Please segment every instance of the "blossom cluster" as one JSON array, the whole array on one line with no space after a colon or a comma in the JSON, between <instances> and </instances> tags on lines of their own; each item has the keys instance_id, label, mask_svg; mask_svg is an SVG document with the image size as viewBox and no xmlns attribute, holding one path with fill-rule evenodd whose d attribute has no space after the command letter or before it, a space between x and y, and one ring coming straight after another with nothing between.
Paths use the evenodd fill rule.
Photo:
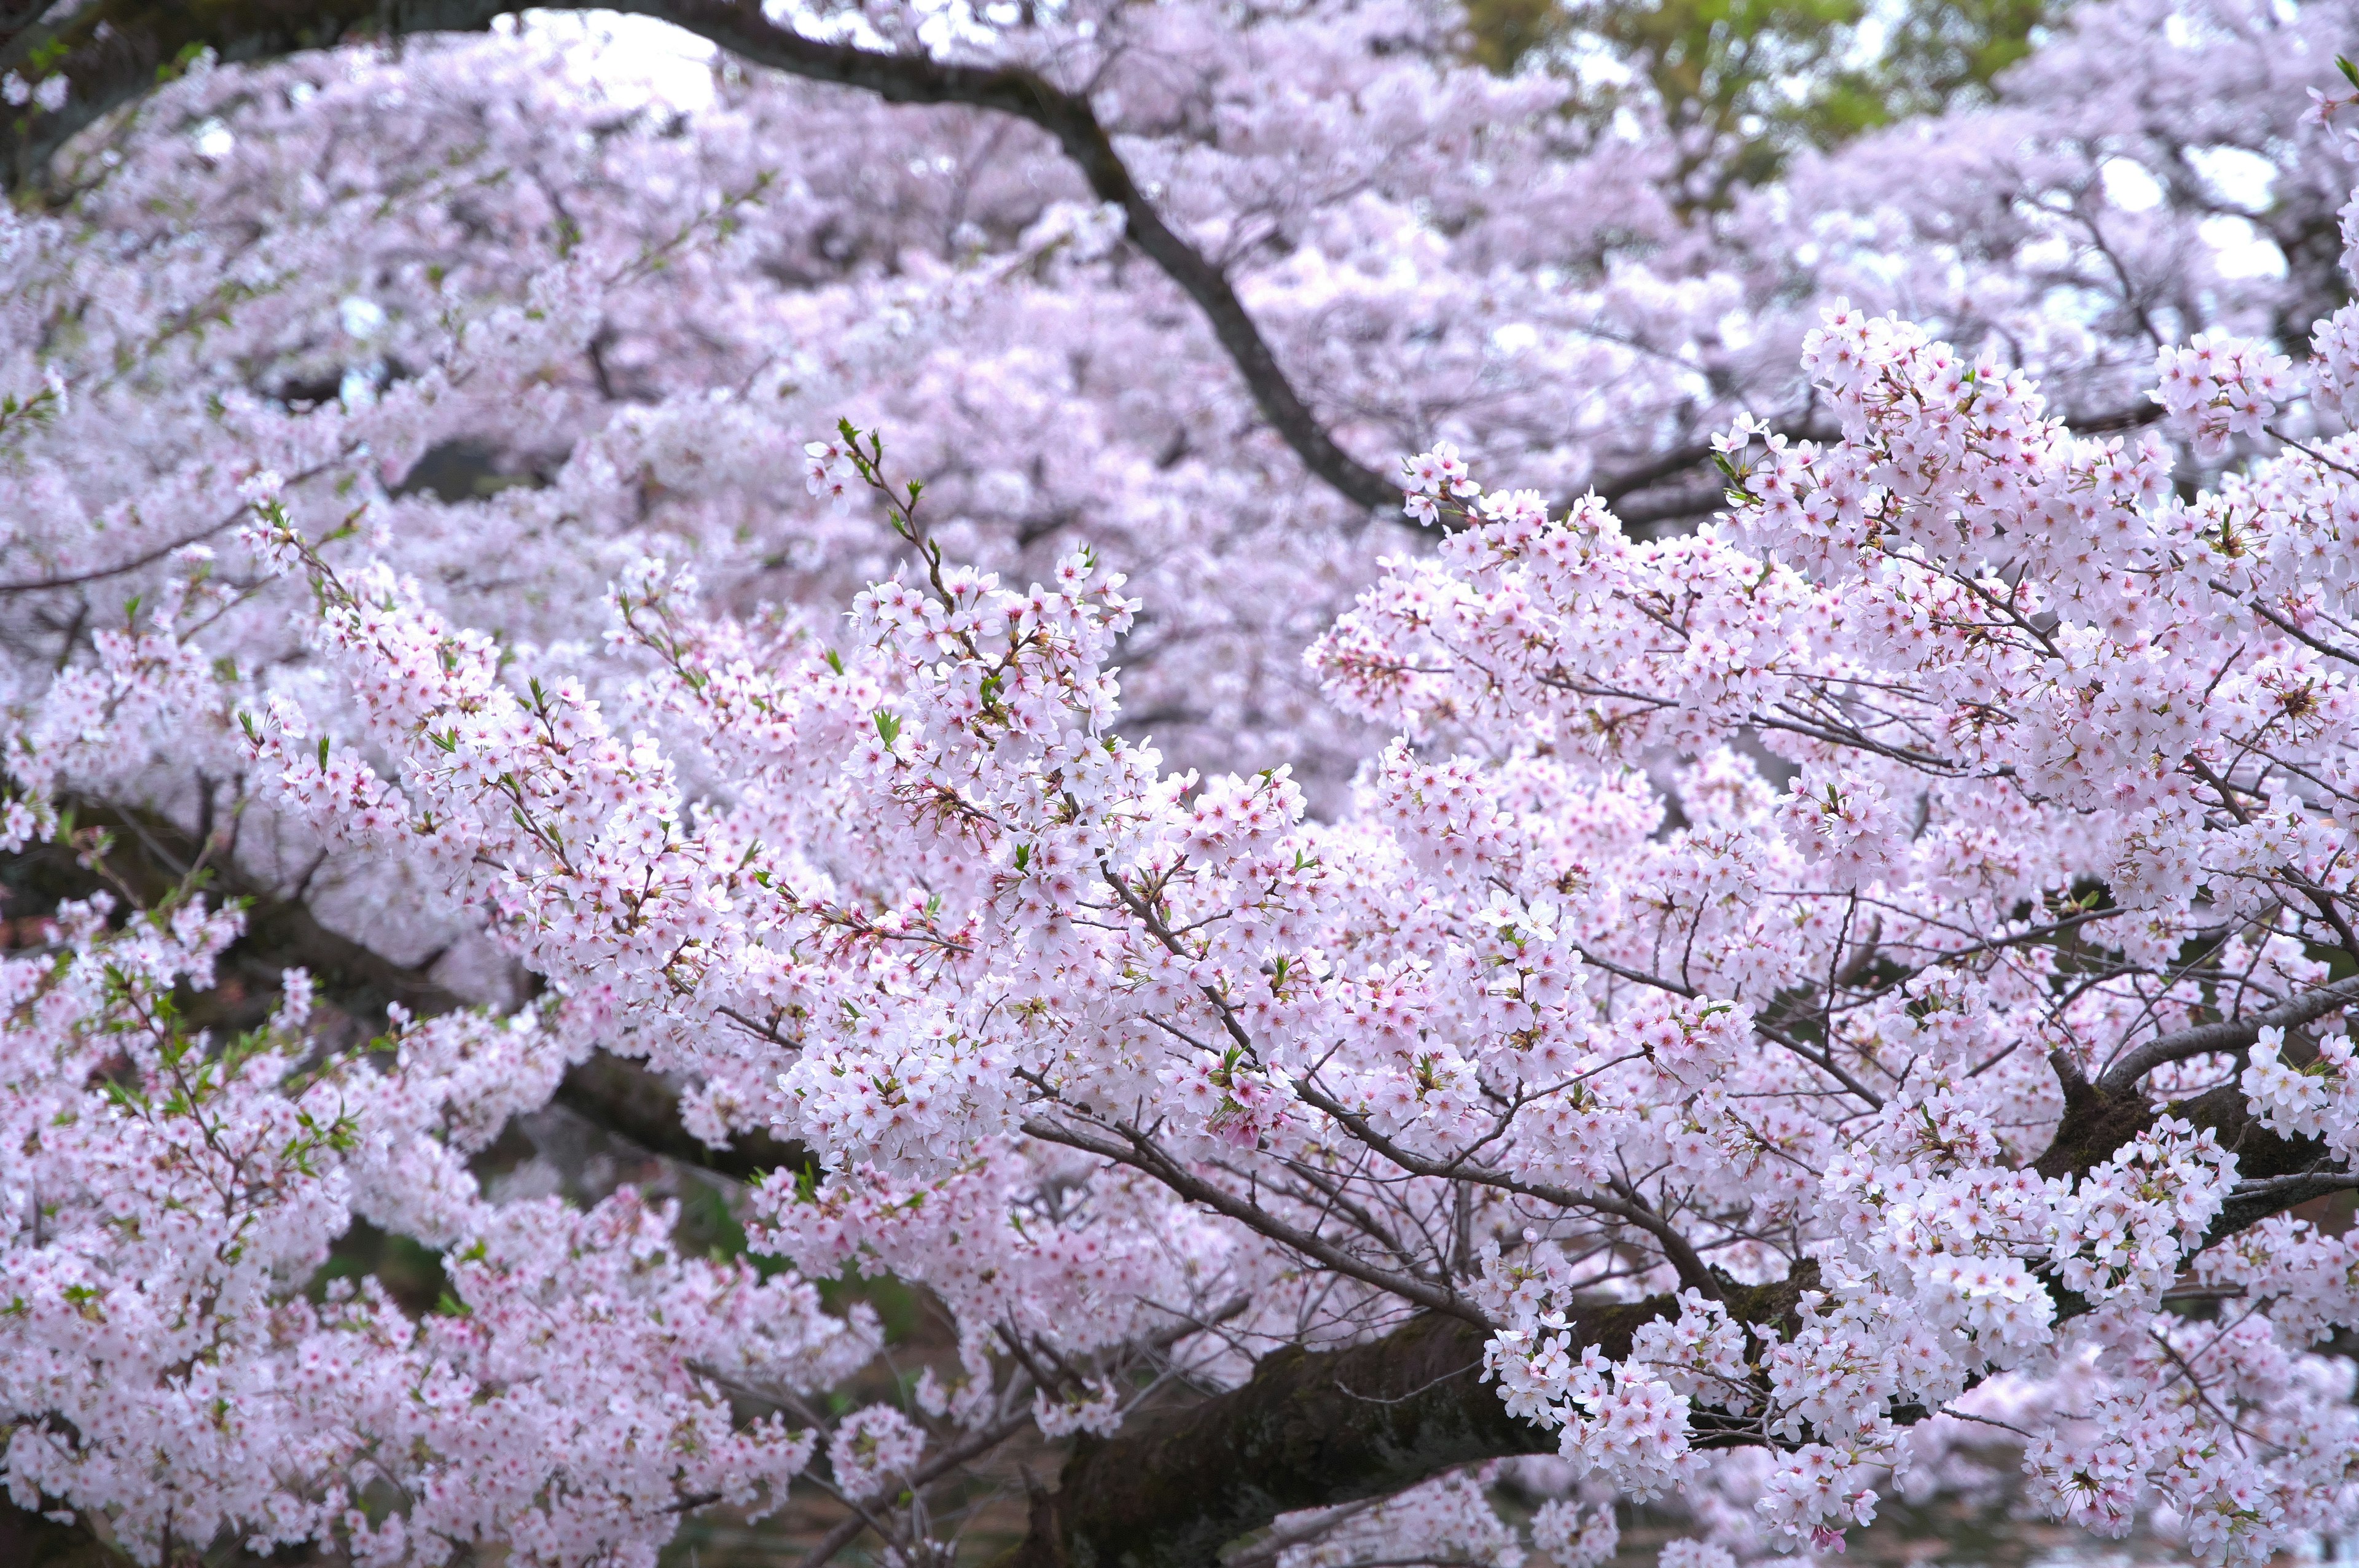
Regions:
<instances>
[{"instance_id":1,"label":"blossom cluster","mask_svg":"<svg viewBox=\"0 0 2359 1568\"><path fill-rule=\"evenodd\" d=\"M927 1488L1021 1433L1121 1442L1136 1411L1278 1374L1309 1352L1454 1325L1559 1483L1524 1531L1498 1515L1480 1464L1272 1524L1280 1568L1409 1560L1593 1568L1615 1549L1611 1496L1685 1496L1716 1537L1666 1552L1669 1568L1840 1543L1983 1422L2020 1440L2038 1502L2104 1531L2149 1518L2208 1561L2250 1563L2359 1517L2348 1370L2318 1352L2359 1318L2353 1249L2287 1208L2350 1187L2359 1119L2343 1024L2359 904L2359 446L2335 413L2359 376L2359 328L2302 234L2359 226L2336 118L2287 112L2349 8L2091 0L1994 110L1865 140L1727 213L1691 219L1647 124L1582 133L1565 82L1454 64L1455 10L1340 0L1252 17L1184 4L1049 9L957 47L1092 82L1118 150L1224 274L1351 455L1399 448L1408 533L1386 535L1295 473L1246 387L1049 148L963 108L912 113L722 70L708 103L583 106L622 90L532 23L490 38L189 73L93 160L70 215L0 214L2 844L29 870L111 890L29 902L0 957L0 1411L8 1495L21 1509L90 1516L149 1562L230 1540L436 1564L477 1543L523 1563L649 1563L684 1512L827 1487L906 1561L930 1551ZM692 1141L789 1150L718 1200L775 1272L688 1245L680 1212L630 1184L586 1203L484 1181L491 1150L598 1051L661 1080ZM2285 269L2232 278L2201 238L2220 200L2135 210L2097 196L2142 158L2178 178L2190 133L2160 103L2274 169ZM883 1331L814 1282L885 1275L922 1291L948 1331L903 1398L860 1380ZM449 1291L431 1307L336 1272L363 1223L434 1251ZM160 893L113 865L92 811L189 849ZM2244 70L2185 79L2140 40L2180 14ZM254 954L296 927L375 961L255 979ZM1717 470L1690 522L1657 532L1645 474ZM385 971L444 995L431 1017L363 996ZM916 50L942 41L884 5L870 24ZM2292 364L2276 324L2316 319L2309 362ZM397 93L400 145L358 155ZM2092 94L2089 52L2136 63ZM251 923L205 877L259 892Z\"/></svg>"},{"instance_id":2,"label":"blossom cluster","mask_svg":"<svg viewBox=\"0 0 2359 1568\"><path fill-rule=\"evenodd\" d=\"M669 1238L676 1217L625 1192L584 1213L549 1200L493 1205L464 1165L517 1108L545 1099L565 1062L563 1015L402 1020L362 1054L321 1061L304 1027L301 979L266 1027L224 1044L188 1031L176 1014L175 985L208 986L241 923L192 903L125 920L105 899L60 909L53 953L0 957L11 1021L0 1035L11 1162L0 1195L0 1337L16 1429L5 1450L5 1487L19 1508L105 1510L125 1545L149 1562L230 1528L256 1543L332 1542L366 1564L440 1561L454 1543L497 1542L525 1563L654 1562L683 1491L773 1508L811 1457L812 1435L775 1416L741 1424L714 1376L816 1389L843 1377L874 1354L875 1325L827 1314L810 1285L679 1255ZM358 1218L443 1246L450 1288L439 1311L413 1320L378 1281L321 1271L339 1236Z\"/></svg>"}]
</instances>

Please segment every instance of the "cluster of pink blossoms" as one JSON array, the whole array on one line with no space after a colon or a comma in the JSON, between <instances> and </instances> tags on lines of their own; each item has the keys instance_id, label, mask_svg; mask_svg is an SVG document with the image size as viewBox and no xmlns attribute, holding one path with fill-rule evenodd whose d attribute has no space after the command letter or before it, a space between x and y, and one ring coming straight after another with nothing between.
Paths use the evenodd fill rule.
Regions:
<instances>
[{"instance_id":1,"label":"cluster of pink blossoms","mask_svg":"<svg viewBox=\"0 0 2359 1568\"><path fill-rule=\"evenodd\" d=\"M1318 178L1183 137L1122 131L1192 232L1341 405L1373 409L1353 441L1419 428L1410 518L1430 550L1295 506L1236 396L1190 399L1126 306L1113 224L995 178L946 257L884 221L864 255L789 308L729 305L861 206L823 170L741 229L775 120L858 142L869 109L717 87L704 151L629 134L686 195L576 243L480 237L552 192L599 185L593 132L514 110L484 135L542 175L486 218L470 157L418 160L437 173L395 200L340 171L332 128L408 79L356 56L324 84L284 73L243 110L201 73L169 103L221 121L92 196L125 254L75 246L60 224L6 219L1 460L25 582L6 596L5 848L106 881L110 850L74 827L114 802L199 846L169 896L66 901L0 959L0 1474L18 1507L95 1518L145 1559L236 1540L439 1564L482 1542L524 1563L649 1563L684 1511L832 1498L917 1562L939 1547L926 1488L1021 1434L1117 1441L1277 1366L1443 1323L1499 1450L1277 1519L1262 1542L1280 1568L1407 1560L1594 1568L1614 1552L1613 1498L1685 1495L1712 1534L1666 1568L1721 1568L1781 1547L1823 1551L2002 1434L2043 1508L2102 1531L2145 1519L2209 1562L2248 1563L2359 1519L2359 1418L2342 1331L2359 1329L2359 1261L2302 1206L2358 1187L2359 1102L2339 1014L2359 1000L2357 307L2317 323L2307 364L2260 333L2296 287L2223 298L2159 362L2034 301L2095 287L1914 241L1955 215L1877 183L1905 135L1594 288L1560 287L1557 213L1618 188L1610 148L1559 145L1560 92L1401 62L1441 24L1377 5L1254 34L1181 5L1053 42L1119 76L1144 124L1212 93ZM715 1149L760 1131L792 1142L786 1162L724 1201L785 1268L690 1256L677 1214L628 1188L589 1207L487 1189L473 1162L596 1051L679 1087L679 1119ZM187 1024L183 998L220 993L241 919L203 888L209 856L483 1002L354 1047L322 981L282 975L257 1030ZM1832 422L1744 418L1713 441L1724 510L1694 532L1653 538L1600 495L1483 487L1464 452L1568 492L1658 453L1617 447L1627 406L1734 414L1699 388L1737 384ZM270 213L332 177L340 215L281 251L137 237L141 199L206 189L195 163ZM923 1291L956 1345L900 1399L842 1393L882 1332L809 1281L886 1274ZM357 1221L436 1249L451 1287L440 1311L321 1273ZM1891 245L1910 278L1999 278L2016 303L1979 313L1924 282L1931 328L1843 303ZM1501 168L1544 172L1528 210L1476 211L1441 143L1470 124ZM2029 146L2031 176L2089 190L2068 115L2045 142L2002 114L1942 157ZM413 476L480 423L508 443L485 494L429 501ZM852 427L806 442L823 399L908 416L920 457ZM2284 159L2287 211L2330 211L2312 138L2251 136ZM2110 255L2104 223L2169 252L2185 214L2065 206ZM430 52L416 88L469 124L498 94ZM1281 117L1286 59L1340 59L1348 88ZM270 394L213 388L215 358L305 368ZM1495 1509L1513 1458L1548 1478L1527 1529ZM625 325L658 310L706 386L668 384L669 339ZM1959 211L1991 207L1995 154L1948 187ZM1370 121L1414 124L1423 149L1397 170ZM2085 36L2151 20L2151 6L2093 7ZM2209 7L2268 60L2267 17ZM1401 389L1468 389L1429 419Z\"/></svg>"},{"instance_id":2,"label":"cluster of pink blossoms","mask_svg":"<svg viewBox=\"0 0 2359 1568\"><path fill-rule=\"evenodd\" d=\"M181 1027L174 987L208 988L240 921L190 903L121 921L104 899L61 909L49 949L0 959L11 1020L0 1035L8 1165L0 1184L0 1344L15 1430L6 1450L6 1488L20 1507L104 1509L125 1542L149 1559L227 1534L263 1550L286 1542L331 1541L368 1565L440 1560L451 1541L501 1540L527 1562L653 1562L687 1494L774 1507L811 1457L811 1437L776 1419L741 1422L714 1377L810 1390L834 1383L874 1354L875 1325L830 1316L809 1284L679 1255L670 1239L676 1216L625 1191L585 1213L551 1200L488 1202L464 1162L555 1087L574 1026L563 1009L507 1018L458 1014L396 1024L366 1054L326 1062L304 1033L307 985L296 976L268 1024L223 1046ZM311 1296L300 1289L355 1218L445 1248L450 1293L442 1312L413 1321L375 1279L332 1278Z\"/></svg>"},{"instance_id":3,"label":"cluster of pink blossoms","mask_svg":"<svg viewBox=\"0 0 2359 1568\"><path fill-rule=\"evenodd\" d=\"M1909 1410L1972 1414L1978 1384L2082 1362L2084 1386L2029 1456L2064 1512L2119 1526L2147 1499L2205 1554L2247 1561L2340 1518L2355 1428L2333 1381L2271 1371L2299 1353L2260 1317L2188 1319L2167 1301L2229 1206L2333 1171L2244 1179L2212 1134L2169 1115L2046 1177L2024 1167L2059 1135L2058 1077L2201 1087L2237 1044L2207 1012L2315 1019L2349 999L2310 947L2334 927L2351 863L2347 697L2322 639L2256 629L2340 625L2340 585L2305 601L2242 589L2299 528L2253 522L2251 492L2172 502L2161 448L2065 437L2026 383L1890 323L1834 310L1810 353L1851 427L1839 444L1732 441L1731 525L1636 546L1592 503L1559 524L1519 497L1458 497L1467 525L1388 577L1314 654L1340 694L1451 755L1397 742L1366 773L1359 814L1317 826L1280 773L1200 782L1114 737L1118 694L1105 662L1135 606L1085 554L1025 592L950 566L906 517L926 573L861 595L840 648L803 633L793 669L716 663L689 582L650 567L616 593L617 636L647 650L650 701L716 739L741 701L769 726L740 756L734 801L686 810L668 752L647 733L625 743L582 695L500 672L489 642L445 624L384 573L346 578L273 505L261 543L314 583L323 651L350 679L393 777L361 762L330 793L290 708L254 724L254 756L327 831L345 817L446 866L535 968L634 1024L660 1059L769 1112L821 1159L816 1192L763 1191L764 1244L816 1269L862 1258L928 1284L972 1325L1017 1323L1078 1356L1119 1345L1147 1299L1210 1308L1202 1255L1181 1281L1105 1255L1114 1207L1231 1232L1214 1253L1250 1325L1288 1302L1283 1259L1322 1261L1372 1308L1467 1305L1496 1326L1486 1361L1513 1412L1561 1432L1564 1456L1639 1496L1701 1479L1696 1420L1778 1446L1757 1508L1765 1528L1832 1545L1910 1462ZM1583 1312L1658 1279L1682 1292L1616 1358L1581 1338ZM838 1430L840 1477L914 1463L918 1434L886 1411ZM2282 1023L2247 1041L2271 1125L2346 1137L2271 1079ZM1787 1281L1810 1275L1782 1321L1733 1316L1728 1292ZM1437 1225L1446 1240L1432 1277L1386 1259ZM1125 1282L1072 1304L1079 1247ZM1673 830L1647 767L1683 752ZM1479 1238L1482 1286L1452 1284L1451 1249ZM1042 1195L1079 1178L1106 1189L1085 1204ZM1658 1249L1636 1274L1618 1260L1634 1236Z\"/></svg>"}]
</instances>

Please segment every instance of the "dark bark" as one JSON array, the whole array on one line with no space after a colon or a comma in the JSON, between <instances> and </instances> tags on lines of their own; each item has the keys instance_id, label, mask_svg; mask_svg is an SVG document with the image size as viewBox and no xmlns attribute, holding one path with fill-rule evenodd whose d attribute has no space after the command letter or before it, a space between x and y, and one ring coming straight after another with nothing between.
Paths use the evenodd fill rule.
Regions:
<instances>
[{"instance_id":1,"label":"dark bark","mask_svg":"<svg viewBox=\"0 0 2359 1568\"><path fill-rule=\"evenodd\" d=\"M5 1495L0 1495L0 1563L14 1568L120 1568L126 1560L100 1542L88 1530L79 1524L66 1524L16 1508Z\"/></svg>"},{"instance_id":2,"label":"dark bark","mask_svg":"<svg viewBox=\"0 0 2359 1568\"><path fill-rule=\"evenodd\" d=\"M12 189L45 184L51 157L71 136L106 113L147 92L205 49L228 64L266 60L367 37L484 29L507 5L477 0L96 0L74 12L63 24L23 27L0 40L0 69L15 69L43 79L62 74L71 89L62 108L45 114L29 106L6 110L0 121L0 152Z\"/></svg>"},{"instance_id":3,"label":"dark bark","mask_svg":"<svg viewBox=\"0 0 2359 1568\"><path fill-rule=\"evenodd\" d=\"M94 1529L88 1514L65 1522L17 1507L5 1491L0 1491L0 1568L131 1568L135 1560L114 1544L103 1521ZM250 1552L227 1534L201 1552L190 1543L174 1541L166 1554L160 1568L317 1568L324 1560L310 1547L287 1547L264 1556Z\"/></svg>"},{"instance_id":4,"label":"dark bark","mask_svg":"<svg viewBox=\"0 0 2359 1568\"><path fill-rule=\"evenodd\" d=\"M1083 1444L1065 1466L1057 1492L1034 1496L1031 1531L1000 1568L1169 1568L1213 1563L1222 1545L1284 1512L1389 1494L1453 1465L1511 1454L1555 1452L1554 1434L1508 1416L1495 1387L1479 1380L1484 1331L1460 1319L1429 1314L1378 1340L1332 1353L1291 1347L1262 1359L1245 1385L1105 1441ZM1582 1333L1627 1352L1630 1334L1669 1304L1655 1301L1611 1308L1582 1320Z\"/></svg>"},{"instance_id":5,"label":"dark bark","mask_svg":"<svg viewBox=\"0 0 2359 1568\"><path fill-rule=\"evenodd\" d=\"M2062 1177L2087 1171L2151 1127L2158 1112L2142 1095L2111 1095L2085 1078L2066 1057L2051 1056L2064 1094L2065 1110L2049 1148L2033 1162L2032 1169L2044 1178Z\"/></svg>"},{"instance_id":6,"label":"dark bark","mask_svg":"<svg viewBox=\"0 0 2359 1568\"><path fill-rule=\"evenodd\" d=\"M1057 1492L1035 1494L1028 1537L1002 1559L998 1568L1207 1568L1226 1543L1287 1512L1392 1494L1454 1465L1514 1455L1557 1452L1557 1434L1508 1415L1495 1387L1483 1380L1481 1364L1487 1332L1459 1318L1430 1313L1372 1342L1329 1353L1291 1346L1262 1359L1248 1381L1234 1390L1138 1423L1109 1442L1084 1444L1065 1465ZM1673 1296L1658 1295L1633 1303L1592 1305L1571 1319L1574 1340L1617 1358L1627 1355L1638 1327L1680 1310ZM1724 1303L1738 1322L1789 1327L1799 1295L1817 1282L1808 1265L1787 1281L1762 1288L1723 1283ZM1731 1435L1704 1431L1700 1445L1723 1445Z\"/></svg>"},{"instance_id":7,"label":"dark bark","mask_svg":"<svg viewBox=\"0 0 2359 1568\"><path fill-rule=\"evenodd\" d=\"M2340 1176L2328 1147L2320 1140L2284 1137L2262 1126L2238 1086L2232 1082L2166 1106L2157 1106L2133 1087L2110 1090L2082 1076L2068 1062L2057 1064L2067 1108L2049 1148L2032 1164L2042 1177L2077 1176L2090 1170L2166 1117L2175 1117L2215 1136L2222 1147L2236 1156L2238 1176L2246 1182L2315 1173ZM2306 1199L2296 1198L2248 1215L2254 1205L2232 1200L2213 1233L2214 1240Z\"/></svg>"},{"instance_id":8,"label":"dark bark","mask_svg":"<svg viewBox=\"0 0 2359 1568\"><path fill-rule=\"evenodd\" d=\"M752 1184L772 1171L795 1172L813 1162L806 1148L759 1130L739 1132L726 1148L714 1149L687 1131L678 1119L679 1092L642 1065L601 1051L567 1072L553 1101L608 1133L679 1163Z\"/></svg>"}]
</instances>

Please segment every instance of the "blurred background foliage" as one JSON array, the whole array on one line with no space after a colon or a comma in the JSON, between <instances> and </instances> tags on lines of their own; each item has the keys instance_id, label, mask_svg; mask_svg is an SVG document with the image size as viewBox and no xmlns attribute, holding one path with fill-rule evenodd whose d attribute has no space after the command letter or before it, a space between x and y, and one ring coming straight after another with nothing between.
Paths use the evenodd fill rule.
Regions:
<instances>
[{"instance_id":1,"label":"blurred background foliage","mask_svg":"<svg viewBox=\"0 0 2359 1568\"><path fill-rule=\"evenodd\" d=\"M1773 179L1803 147L1825 148L1896 120L1989 97L1995 77L2023 57L2060 17L2068 0L1466 0L1469 54L1495 72L1539 70L1575 74L1593 85L1590 102L1610 114L1635 85L1651 89L1670 128L1683 137L1691 168L1710 171L1689 193L1699 205L1723 205L1738 189Z\"/></svg>"}]
</instances>

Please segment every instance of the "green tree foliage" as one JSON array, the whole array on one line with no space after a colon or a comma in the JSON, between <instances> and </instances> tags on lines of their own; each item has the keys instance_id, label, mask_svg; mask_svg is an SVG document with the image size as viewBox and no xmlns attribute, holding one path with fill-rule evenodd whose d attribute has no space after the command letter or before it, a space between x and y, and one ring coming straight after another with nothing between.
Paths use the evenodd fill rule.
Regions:
<instances>
[{"instance_id":1,"label":"green tree foliage","mask_svg":"<svg viewBox=\"0 0 2359 1568\"><path fill-rule=\"evenodd\" d=\"M1989 95L1995 77L2028 52L2036 37L2061 13L2061 0L1467 0L1471 54L1495 71L1531 68L1574 70L1601 84L1594 103L1607 113L1636 91L1650 94L1671 127L1688 134L1694 200L1716 206L1736 188L1773 178L1798 148L1831 146L1886 123Z\"/></svg>"}]
</instances>

